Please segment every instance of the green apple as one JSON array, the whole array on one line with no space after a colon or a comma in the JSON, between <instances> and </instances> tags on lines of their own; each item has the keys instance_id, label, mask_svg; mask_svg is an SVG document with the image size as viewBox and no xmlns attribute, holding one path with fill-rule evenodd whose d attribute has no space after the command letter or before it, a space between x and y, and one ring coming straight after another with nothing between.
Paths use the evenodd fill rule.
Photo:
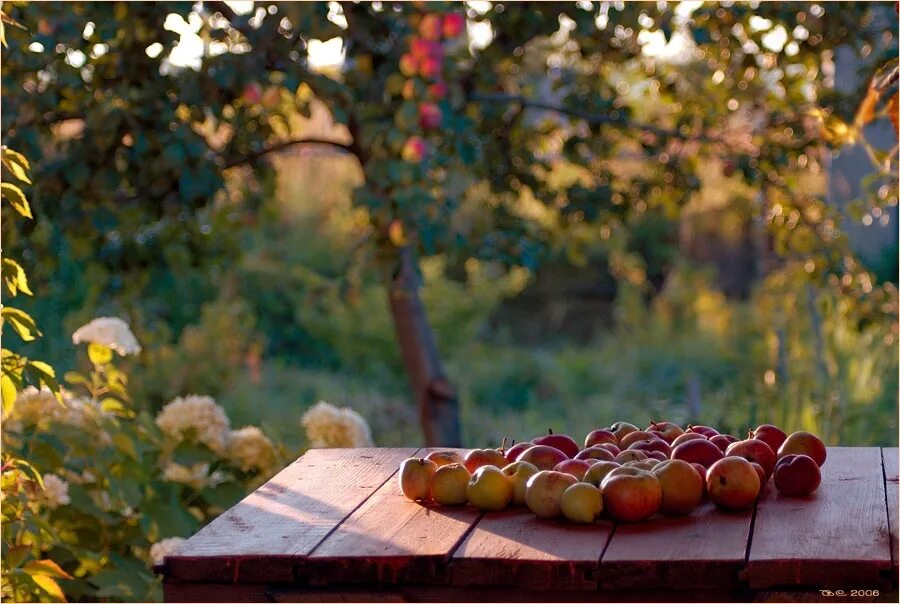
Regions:
<instances>
[{"instance_id":1,"label":"green apple","mask_svg":"<svg viewBox=\"0 0 900 604\"><path fill-rule=\"evenodd\" d=\"M540 470L534 465L525 461L518 461L507 465L501 470L511 482L513 489L512 504L517 505L525 505L526 484L531 477Z\"/></svg>"},{"instance_id":2,"label":"green apple","mask_svg":"<svg viewBox=\"0 0 900 604\"><path fill-rule=\"evenodd\" d=\"M442 505L461 505L468 501L466 489L471 476L468 470L460 463L450 463L445 465L438 467L431 479L430 489L432 499Z\"/></svg>"},{"instance_id":3,"label":"green apple","mask_svg":"<svg viewBox=\"0 0 900 604\"><path fill-rule=\"evenodd\" d=\"M479 467L471 477L466 487L466 495L470 504L479 509L487 511L499 511L508 506L512 499L513 487L508 477L496 466L488 465Z\"/></svg>"}]
</instances>

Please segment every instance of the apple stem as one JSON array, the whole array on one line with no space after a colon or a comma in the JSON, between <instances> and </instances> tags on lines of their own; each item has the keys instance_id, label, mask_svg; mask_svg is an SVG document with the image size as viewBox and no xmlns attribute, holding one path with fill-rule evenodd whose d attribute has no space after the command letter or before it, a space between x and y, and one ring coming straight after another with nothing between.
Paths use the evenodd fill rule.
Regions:
<instances>
[{"instance_id":1,"label":"apple stem","mask_svg":"<svg viewBox=\"0 0 900 604\"><path fill-rule=\"evenodd\" d=\"M550 428L548 428L548 433L549 435L553 435L553 430Z\"/></svg>"},{"instance_id":2,"label":"apple stem","mask_svg":"<svg viewBox=\"0 0 900 604\"><path fill-rule=\"evenodd\" d=\"M508 437L504 436L501 443L501 450L505 450Z\"/></svg>"}]
</instances>

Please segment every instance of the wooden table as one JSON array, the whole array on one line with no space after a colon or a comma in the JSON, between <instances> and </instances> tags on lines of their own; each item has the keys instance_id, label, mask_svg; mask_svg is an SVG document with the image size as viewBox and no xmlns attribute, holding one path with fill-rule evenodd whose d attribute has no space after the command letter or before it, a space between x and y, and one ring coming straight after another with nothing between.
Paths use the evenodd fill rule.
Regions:
<instances>
[{"instance_id":1,"label":"wooden table","mask_svg":"<svg viewBox=\"0 0 900 604\"><path fill-rule=\"evenodd\" d=\"M161 565L166 601L567 601L786 601L897 601L898 449L830 447L820 489L808 498L780 497L770 480L753 511L725 514L706 502L687 518L656 517L635 525L601 522L588 526L541 520L521 508L486 514L467 507L452 508L417 504L401 497L395 475L402 459L427 453L428 449L311 449L274 478L197 533ZM819 589L831 589L836 595L821 595Z\"/></svg>"}]
</instances>

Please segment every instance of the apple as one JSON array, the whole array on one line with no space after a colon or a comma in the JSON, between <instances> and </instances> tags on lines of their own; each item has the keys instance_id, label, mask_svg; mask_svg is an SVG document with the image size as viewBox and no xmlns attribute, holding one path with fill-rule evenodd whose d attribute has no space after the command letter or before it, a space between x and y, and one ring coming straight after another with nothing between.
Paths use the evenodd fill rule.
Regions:
<instances>
[{"instance_id":1,"label":"apple","mask_svg":"<svg viewBox=\"0 0 900 604\"><path fill-rule=\"evenodd\" d=\"M255 105L260 103L262 99L262 93L260 85L256 82L251 82L245 86L242 95L243 103Z\"/></svg>"},{"instance_id":2,"label":"apple","mask_svg":"<svg viewBox=\"0 0 900 604\"><path fill-rule=\"evenodd\" d=\"M592 485L584 482L580 482L566 488L562 495L561 502L561 510L564 517L571 521L579 523L590 523L599 518L603 508L603 502L600 490Z\"/></svg>"},{"instance_id":3,"label":"apple","mask_svg":"<svg viewBox=\"0 0 900 604\"><path fill-rule=\"evenodd\" d=\"M413 77L418 72L419 61L413 54L403 54L399 60L399 69L400 73L407 77Z\"/></svg>"},{"instance_id":4,"label":"apple","mask_svg":"<svg viewBox=\"0 0 900 604\"><path fill-rule=\"evenodd\" d=\"M532 439L532 442L537 445L544 445L556 448L566 454L568 458L572 458L579 453L580 448L576 441L567 435L561 434L554 434L552 430L548 428L548 434Z\"/></svg>"},{"instance_id":5,"label":"apple","mask_svg":"<svg viewBox=\"0 0 900 604\"><path fill-rule=\"evenodd\" d=\"M442 111L436 104L430 103L423 103L419 105L419 126L425 130L431 130L439 128L441 126L442 118Z\"/></svg>"},{"instance_id":6,"label":"apple","mask_svg":"<svg viewBox=\"0 0 900 604\"><path fill-rule=\"evenodd\" d=\"M427 150L426 142L420 136L411 136L405 143L401 153L402 160L412 163L419 163L423 160Z\"/></svg>"},{"instance_id":7,"label":"apple","mask_svg":"<svg viewBox=\"0 0 900 604\"><path fill-rule=\"evenodd\" d=\"M427 500L430 496L430 487L431 479L438 467L434 462L423 458L408 458L401 463L398 474L400 489L404 496L411 500Z\"/></svg>"},{"instance_id":8,"label":"apple","mask_svg":"<svg viewBox=\"0 0 900 604\"><path fill-rule=\"evenodd\" d=\"M548 470L543 470L531 476L526 485L526 494L525 499L527 507L540 518L555 518L561 514L561 501L563 492L570 486L578 482L576 478L570 474Z\"/></svg>"},{"instance_id":9,"label":"apple","mask_svg":"<svg viewBox=\"0 0 900 604\"><path fill-rule=\"evenodd\" d=\"M440 58L432 56L426 56L419 61L419 74L424 78L432 80L436 80L440 76L442 69L442 61Z\"/></svg>"},{"instance_id":10,"label":"apple","mask_svg":"<svg viewBox=\"0 0 900 604\"><path fill-rule=\"evenodd\" d=\"M751 463L742 457L732 456L718 460L708 469L706 478L708 494L717 507L727 510L739 510L751 506L759 495L761 484L756 470L752 467Z\"/></svg>"},{"instance_id":11,"label":"apple","mask_svg":"<svg viewBox=\"0 0 900 604\"><path fill-rule=\"evenodd\" d=\"M643 473L649 472L649 470L632 466L620 466L609 471L600 483L599 487L602 489L604 483L614 476L624 475L635 476L640 475Z\"/></svg>"},{"instance_id":12,"label":"apple","mask_svg":"<svg viewBox=\"0 0 900 604\"><path fill-rule=\"evenodd\" d=\"M490 465L499 468L507 466L505 456L501 452L496 449L473 449L465 456L464 463L467 470L473 474L481 467Z\"/></svg>"},{"instance_id":13,"label":"apple","mask_svg":"<svg viewBox=\"0 0 900 604\"><path fill-rule=\"evenodd\" d=\"M791 433L778 450L778 458L791 454L802 455L807 455L813 459L820 467L824 464L827 456L827 450L824 444L818 437L811 433L803 431Z\"/></svg>"},{"instance_id":14,"label":"apple","mask_svg":"<svg viewBox=\"0 0 900 604\"><path fill-rule=\"evenodd\" d=\"M652 471L659 481L662 489L662 498L659 510L664 514L671 515L689 514L700 502L704 493L703 479L698 471L690 463L680 460L674 459L662 462L655 466Z\"/></svg>"},{"instance_id":15,"label":"apple","mask_svg":"<svg viewBox=\"0 0 900 604\"><path fill-rule=\"evenodd\" d=\"M598 446L591 446L580 451L574 458L579 460L594 459L612 461L616 456L606 448Z\"/></svg>"},{"instance_id":16,"label":"apple","mask_svg":"<svg viewBox=\"0 0 900 604\"><path fill-rule=\"evenodd\" d=\"M439 40L442 34L442 20L440 15L436 14L426 14L421 19L419 25L419 34L426 40Z\"/></svg>"},{"instance_id":17,"label":"apple","mask_svg":"<svg viewBox=\"0 0 900 604\"><path fill-rule=\"evenodd\" d=\"M541 470L551 470L557 465L569 458L566 454L558 449L545 445L534 445L521 453L516 461L526 461L536 466Z\"/></svg>"},{"instance_id":18,"label":"apple","mask_svg":"<svg viewBox=\"0 0 900 604\"><path fill-rule=\"evenodd\" d=\"M648 432L658 434L661 438L670 444L679 436L685 432L680 426L671 422L655 422L651 421L649 427L644 430Z\"/></svg>"},{"instance_id":19,"label":"apple","mask_svg":"<svg viewBox=\"0 0 900 604\"><path fill-rule=\"evenodd\" d=\"M813 458L804 454L787 454L779 460L774 471L774 483L780 493L790 496L802 496L811 494L819 487L821 480L821 474L819 466Z\"/></svg>"},{"instance_id":20,"label":"apple","mask_svg":"<svg viewBox=\"0 0 900 604\"><path fill-rule=\"evenodd\" d=\"M460 13L450 13L443 16L442 31L444 37L448 39L453 39L459 36L464 30L466 23L465 17Z\"/></svg>"},{"instance_id":21,"label":"apple","mask_svg":"<svg viewBox=\"0 0 900 604\"><path fill-rule=\"evenodd\" d=\"M439 467L445 465L456 463L463 464L464 460L460 454L455 451L432 451L425 456L425 459L432 461Z\"/></svg>"},{"instance_id":22,"label":"apple","mask_svg":"<svg viewBox=\"0 0 900 604\"><path fill-rule=\"evenodd\" d=\"M762 466L765 471L766 478L771 477L777 459L776 455L766 443L760 440L754 439L749 439L731 444L726 450L726 456L737 456L742 457L751 462L755 462Z\"/></svg>"},{"instance_id":23,"label":"apple","mask_svg":"<svg viewBox=\"0 0 900 604\"><path fill-rule=\"evenodd\" d=\"M525 461L516 461L504 467L502 471L507 477L512 485L513 489L512 502L515 505L525 505L526 484L530 477L539 472L538 468L532 464Z\"/></svg>"},{"instance_id":24,"label":"apple","mask_svg":"<svg viewBox=\"0 0 900 604\"><path fill-rule=\"evenodd\" d=\"M520 454L529 448L533 447L535 444L525 441L527 442L522 442L513 444L510 448L506 450L505 456L507 463L513 463L517 459Z\"/></svg>"},{"instance_id":25,"label":"apple","mask_svg":"<svg viewBox=\"0 0 900 604\"><path fill-rule=\"evenodd\" d=\"M513 491L512 484L506 475L498 467L491 465L486 465L478 468L472 475L466 487L466 494L468 502L476 508L487 511L498 511L507 507L512 499Z\"/></svg>"},{"instance_id":26,"label":"apple","mask_svg":"<svg viewBox=\"0 0 900 604\"><path fill-rule=\"evenodd\" d=\"M602 443L597 445L593 445L593 447L604 448L614 455L612 456L618 455L621 451L620 447L616 444L608 443Z\"/></svg>"},{"instance_id":27,"label":"apple","mask_svg":"<svg viewBox=\"0 0 900 604\"><path fill-rule=\"evenodd\" d=\"M629 449L618 454L613 460L621 464L631 461L639 461L647 459L648 455L644 451Z\"/></svg>"},{"instance_id":28,"label":"apple","mask_svg":"<svg viewBox=\"0 0 900 604\"><path fill-rule=\"evenodd\" d=\"M461 463L450 463L438 467L431 478L430 489L431 498L440 505L460 505L467 502L467 484L471 478L469 471Z\"/></svg>"},{"instance_id":29,"label":"apple","mask_svg":"<svg viewBox=\"0 0 900 604\"><path fill-rule=\"evenodd\" d=\"M592 484L595 486L599 486L602 481L613 469L621 467L618 463L610 461L599 461L590 467L582 479L582 481Z\"/></svg>"},{"instance_id":30,"label":"apple","mask_svg":"<svg viewBox=\"0 0 900 604\"><path fill-rule=\"evenodd\" d=\"M632 443L653 438L663 440L659 436L649 432L639 430L628 434L621 438L619 442L619 447L626 450Z\"/></svg>"},{"instance_id":31,"label":"apple","mask_svg":"<svg viewBox=\"0 0 900 604\"><path fill-rule=\"evenodd\" d=\"M429 99L436 101L444 99L447 94L447 87L445 83L441 81L439 81L429 85L426 89L426 94Z\"/></svg>"},{"instance_id":32,"label":"apple","mask_svg":"<svg viewBox=\"0 0 900 604\"><path fill-rule=\"evenodd\" d=\"M716 445L705 439L702 440L698 439L684 442L673 449L671 455L671 459L680 459L692 463L699 463L708 468L717 461L723 458L723 454Z\"/></svg>"},{"instance_id":33,"label":"apple","mask_svg":"<svg viewBox=\"0 0 900 604\"><path fill-rule=\"evenodd\" d=\"M668 458L671 454L671 448L668 443L660 438L654 437L652 438L631 443L628 447L629 450L640 450L649 453L654 451L658 451L664 454Z\"/></svg>"},{"instance_id":34,"label":"apple","mask_svg":"<svg viewBox=\"0 0 900 604\"><path fill-rule=\"evenodd\" d=\"M620 441L626 435L632 432L638 431L640 429L633 424L626 422L616 422L609 428L611 432L615 435L618 441Z\"/></svg>"},{"instance_id":35,"label":"apple","mask_svg":"<svg viewBox=\"0 0 900 604\"><path fill-rule=\"evenodd\" d=\"M659 481L653 473L638 469L639 474L631 475L627 474L609 475L604 479L601 489L603 501L603 507L612 519L622 522L634 522L642 520L652 515L658 511L662 500L662 489Z\"/></svg>"},{"instance_id":36,"label":"apple","mask_svg":"<svg viewBox=\"0 0 900 604\"><path fill-rule=\"evenodd\" d=\"M693 432L686 432L675 439L671 444L671 446L673 449L683 443L692 440L708 440L707 437L701 434Z\"/></svg>"},{"instance_id":37,"label":"apple","mask_svg":"<svg viewBox=\"0 0 900 604\"><path fill-rule=\"evenodd\" d=\"M586 472L590 469L591 465L584 460L576 459L569 459L558 464L553 469L554 471L567 473L573 475L577 480L582 480Z\"/></svg>"},{"instance_id":38,"label":"apple","mask_svg":"<svg viewBox=\"0 0 900 604\"><path fill-rule=\"evenodd\" d=\"M707 494L706 487L706 475L707 471L706 467L698 463L691 463L691 464L701 477L703 485L703 494L705 495Z\"/></svg>"},{"instance_id":39,"label":"apple","mask_svg":"<svg viewBox=\"0 0 900 604\"><path fill-rule=\"evenodd\" d=\"M586 449L598 444L607 443L614 445L618 445L618 440L614 433L607 429L597 429L590 432L586 437L584 443L584 448Z\"/></svg>"},{"instance_id":40,"label":"apple","mask_svg":"<svg viewBox=\"0 0 900 604\"><path fill-rule=\"evenodd\" d=\"M751 437L766 442L773 451L777 452L788 436L781 429L774 425L770 424L762 424L751 432Z\"/></svg>"},{"instance_id":41,"label":"apple","mask_svg":"<svg viewBox=\"0 0 900 604\"><path fill-rule=\"evenodd\" d=\"M719 434L719 432L713 428L707 426L699 425L691 425L689 424L687 428L686 432L691 432L698 433L702 434L708 438L710 438Z\"/></svg>"},{"instance_id":42,"label":"apple","mask_svg":"<svg viewBox=\"0 0 900 604\"><path fill-rule=\"evenodd\" d=\"M660 461L664 461L670 458L660 451L649 451L648 454L648 459L656 459Z\"/></svg>"},{"instance_id":43,"label":"apple","mask_svg":"<svg viewBox=\"0 0 900 604\"><path fill-rule=\"evenodd\" d=\"M401 90L401 94L402 98L406 100L410 100L414 98L416 94L415 80L409 79L405 81L403 86Z\"/></svg>"},{"instance_id":44,"label":"apple","mask_svg":"<svg viewBox=\"0 0 900 604\"><path fill-rule=\"evenodd\" d=\"M757 474L760 480L760 491L764 488L768 478L764 468L760 464L755 462L750 462Z\"/></svg>"},{"instance_id":45,"label":"apple","mask_svg":"<svg viewBox=\"0 0 900 604\"><path fill-rule=\"evenodd\" d=\"M630 462L624 465L629 467L633 467L638 468L644 470L652 470L659 461L651 459L646 460Z\"/></svg>"},{"instance_id":46,"label":"apple","mask_svg":"<svg viewBox=\"0 0 900 604\"><path fill-rule=\"evenodd\" d=\"M730 444L734 443L739 441L739 439L729 434L719 434L708 439L714 444L724 453Z\"/></svg>"},{"instance_id":47,"label":"apple","mask_svg":"<svg viewBox=\"0 0 900 604\"><path fill-rule=\"evenodd\" d=\"M588 459L583 459L583 461L591 466L602 461L606 461L594 458L586 458Z\"/></svg>"}]
</instances>

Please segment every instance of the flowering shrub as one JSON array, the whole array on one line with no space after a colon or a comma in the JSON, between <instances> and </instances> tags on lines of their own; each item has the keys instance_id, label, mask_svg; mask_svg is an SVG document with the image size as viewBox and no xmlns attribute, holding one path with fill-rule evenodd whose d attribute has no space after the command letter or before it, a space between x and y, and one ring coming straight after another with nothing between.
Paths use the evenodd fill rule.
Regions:
<instances>
[{"instance_id":1,"label":"flowering shrub","mask_svg":"<svg viewBox=\"0 0 900 604\"><path fill-rule=\"evenodd\" d=\"M360 414L349 408L338 408L324 401L320 401L306 412L301 421L306 431L311 447L364 447L373 445L369 427L365 420Z\"/></svg>"}]
</instances>

